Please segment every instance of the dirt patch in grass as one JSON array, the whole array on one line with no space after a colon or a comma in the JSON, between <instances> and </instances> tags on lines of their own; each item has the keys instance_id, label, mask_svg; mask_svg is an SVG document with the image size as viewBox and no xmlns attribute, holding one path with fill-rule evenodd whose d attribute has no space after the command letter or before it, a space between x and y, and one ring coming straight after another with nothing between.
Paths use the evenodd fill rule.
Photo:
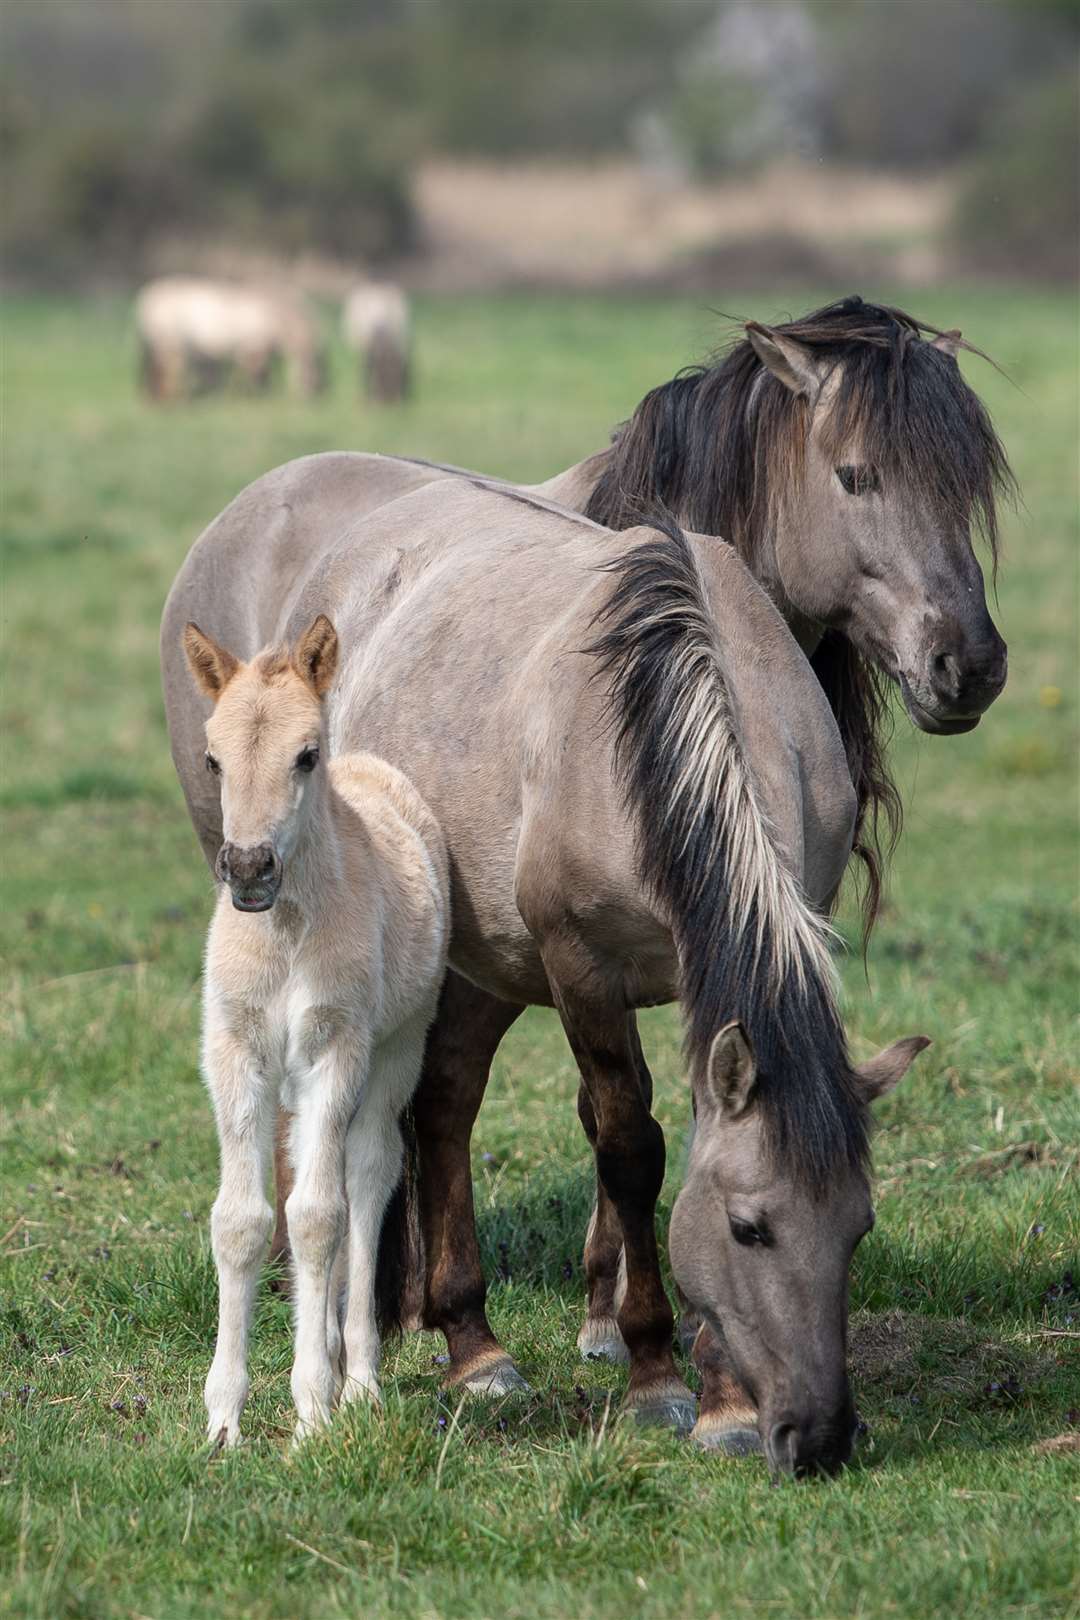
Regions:
<instances>
[{"instance_id":1,"label":"dirt patch in grass","mask_svg":"<svg viewBox=\"0 0 1080 1620\"><path fill-rule=\"evenodd\" d=\"M850 1357L856 1387L882 1395L903 1395L909 1398L961 1400L972 1405L1013 1403L1056 1367L1054 1355L1019 1344L988 1339L983 1331L959 1318L938 1318L896 1310L881 1314L860 1313L851 1320Z\"/></svg>"},{"instance_id":2,"label":"dirt patch in grass","mask_svg":"<svg viewBox=\"0 0 1080 1620\"><path fill-rule=\"evenodd\" d=\"M1058 1168L1062 1163L1062 1157L1054 1153L1048 1144L1035 1141L1024 1141L982 1154L962 1167L961 1174L985 1179L1013 1169L1036 1168Z\"/></svg>"}]
</instances>

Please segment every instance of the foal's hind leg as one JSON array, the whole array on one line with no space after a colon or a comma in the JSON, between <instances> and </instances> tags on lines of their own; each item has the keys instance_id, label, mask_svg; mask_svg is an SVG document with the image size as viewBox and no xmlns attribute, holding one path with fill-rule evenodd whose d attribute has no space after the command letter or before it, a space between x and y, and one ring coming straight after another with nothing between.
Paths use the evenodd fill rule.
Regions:
<instances>
[{"instance_id":1,"label":"foal's hind leg","mask_svg":"<svg viewBox=\"0 0 1080 1620\"><path fill-rule=\"evenodd\" d=\"M294 1183L294 1178L289 1143L293 1119L287 1111L279 1107L276 1124L274 1148L275 1221L268 1259L271 1265L286 1267L290 1256L285 1205ZM284 1272L270 1283L274 1292L288 1293L288 1277Z\"/></svg>"},{"instance_id":2,"label":"foal's hind leg","mask_svg":"<svg viewBox=\"0 0 1080 1620\"><path fill-rule=\"evenodd\" d=\"M493 997L451 971L444 982L435 1021L428 1033L422 1077L414 1102L414 1118L420 1165L420 1208L426 1263L424 1324L445 1334L451 1359L447 1381L479 1393L498 1395L523 1384L511 1357L498 1343L488 1324L485 1308L486 1290L476 1233L469 1149L472 1127L482 1101L493 1056L504 1034L523 1009Z\"/></svg>"},{"instance_id":3,"label":"foal's hind leg","mask_svg":"<svg viewBox=\"0 0 1080 1620\"><path fill-rule=\"evenodd\" d=\"M694 1397L675 1369L672 1342L674 1317L661 1280L655 1228L655 1207L663 1179L665 1152L662 1132L646 1104L637 1071L632 1013L610 1004L587 1004L567 985L583 982L572 961L562 962L563 982L552 971L554 964L544 957L563 1023L586 1085L596 1124L596 1158L598 1179L617 1213L623 1236L626 1270L626 1290L618 1309L617 1324L630 1356L630 1383L624 1405L643 1419L689 1429L695 1418Z\"/></svg>"}]
</instances>

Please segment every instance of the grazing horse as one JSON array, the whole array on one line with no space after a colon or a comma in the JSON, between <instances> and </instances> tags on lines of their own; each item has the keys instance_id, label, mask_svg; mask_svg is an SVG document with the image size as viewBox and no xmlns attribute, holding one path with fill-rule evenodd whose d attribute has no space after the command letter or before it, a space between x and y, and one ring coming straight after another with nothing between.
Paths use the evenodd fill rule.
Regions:
<instances>
[{"instance_id":1,"label":"grazing horse","mask_svg":"<svg viewBox=\"0 0 1080 1620\"><path fill-rule=\"evenodd\" d=\"M275 358L283 360L291 390L306 398L320 392L326 382L325 361L317 331L308 313L295 297L261 288L199 278L165 277L149 283L138 294L134 309L140 347L141 382L150 399L161 400L178 397L197 388L220 385L231 372L253 390L268 386Z\"/></svg>"},{"instance_id":2,"label":"grazing horse","mask_svg":"<svg viewBox=\"0 0 1080 1620\"><path fill-rule=\"evenodd\" d=\"M1014 487L1006 458L985 410L956 364L962 340L901 312L852 297L775 328L753 324L718 363L683 374L649 393L608 447L538 487L552 498L619 529L661 506L698 531L725 536L769 593L806 652L839 726L857 799L855 846L867 869L867 922L876 909L885 854L899 826L900 800L887 768L888 681L898 683L914 723L927 731L969 730L1004 686L1006 651L989 615L972 539L981 527L996 557L996 498ZM307 457L267 474L238 496L195 546L176 583L177 598L200 604L219 578L232 600L213 603L253 650L276 632L296 570L313 566L349 524L413 489L462 473L458 469L361 453ZM479 1110L492 1056L507 1025L506 1008L477 985L450 974L436 1030L458 1018L462 1033L431 1040L421 1092L460 1094L454 1117ZM590 1303L578 1341L584 1354L620 1354L610 1325L617 1284L617 1250L607 1238L613 1220L601 1193L585 1251ZM218 805L181 764L181 779L207 859L213 864L221 837ZM166 703L175 754L186 749L186 684L168 671L172 608L166 609ZM461 1124L445 1152L457 1207L471 1209L469 1130ZM491 627L487 594L464 603L465 624ZM477 1331L487 1330L478 1264L470 1293Z\"/></svg>"},{"instance_id":3,"label":"grazing horse","mask_svg":"<svg viewBox=\"0 0 1080 1620\"><path fill-rule=\"evenodd\" d=\"M410 356L411 340L409 307L404 292L396 284L371 282L357 287L346 298L343 309L342 328L346 345L359 357L361 387L375 403L398 403L407 397L410 389Z\"/></svg>"},{"instance_id":4,"label":"grazing horse","mask_svg":"<svg viewBox=\"0 0 1080 1620\"><path fill-rule=\"evenodd\" d=\"M687 1426L695 1408L672 1358L672 1313L660 1280L653 1216L664 1170L664 1139L650 1111L651 1084L636 1031L635 1008L682 997L695 1088L721 1063L724 1027L740 1016L761 1058L741 1179L773 1196L778 1230L789 1215L801 1235L759 1272L762 1318L780 1336L755 1344L751 1309L736 1368L757 1399L765 1443L776 1467L836 1466L850 1452L850 1399L844 1362L847 1262L869 1220L865 1107L869 1083L848 1061L818 911L831 901L849 856L856 807L842 744L824 694L778 613L728 546L672 529L616 535L538 498L451 478L391 502L317 548L274 595L279 636L331 609L349 648L329 702L333 748L372 747L408 773L438 818L450 852L453 965L424 1061L448 1086L426 1085L416 1099L420 1209L428 1265L423 1315L448 1338L451 1382L485 1392L514 1388L519 1376L487 1325L469 1179L458 1171L476 1108L461 1080L483 1083L494 1047L526 1003L556 1006L584 1078L583 1117L611 1218L594 1238L592 1263L624 1247L626 1284L617 1320L630 1360L629 1409ZM216 782L200 768L201 711L176 681L171 626L192 609L235 636L260 606L260 578L210 530L176 584L165 614L165 681L174 754L205 848L217 840ZM725 1433L744 1434L755 1418L722 1381L704 1414ZM701 1240L724 1252L735 1242L719 1179ZM819 1300L811 1319L768 1315L777 1273L795 1297ZM691 1264L686 1279L715 1321L725 1310ZM876 1061L898 1078L918 1043L904 1043ZM796 1448L771 1438L784 1424L800 1436ZM745 1266L743 1309L759 1284Z\"/></svg>"},{"instance_id":5,"label":"grazing horse","mask_svg":"<svg viewBox=\"0 0 1080 1620\"><path fill-rule=\"evenodd\" d=\"M217 858L219 896L207 943L202 1066L213 1099L221 1149L221 1187L210 1221L219 1282L219 1330L205 1392L209 1438L223 1445L235 1445L247 1392L247 1345L256 1284L274 1219L265 1192L279 1101L294 1119L288 1147L295 1179L285 1210L295 1269L296 1348L292 1379L299 1439L327 1422L336 1401L378 1396L378 1294L387 1295L385 1263L379 1277L378 1254L384 1215L402 1173L400 1120L420 1077L424 1043L445 969L448 911L447 853L435 818L406 777L367 753L325 758L324 700L334 678L339 646L331 623L315 617L290 650L266 649L246 665L190 622L181 637L184 655L200 692L214 706L206 726L204 766L220 786L225 838Z\"/></svg>"}]
</instances>

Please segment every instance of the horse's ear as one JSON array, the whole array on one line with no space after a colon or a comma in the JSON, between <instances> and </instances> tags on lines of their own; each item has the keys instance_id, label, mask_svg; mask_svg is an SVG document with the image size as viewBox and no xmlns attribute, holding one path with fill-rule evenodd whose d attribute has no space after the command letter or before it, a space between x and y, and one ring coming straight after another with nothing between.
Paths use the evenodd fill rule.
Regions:
<instances>
[{"instance_id":1,"label":"horse's ear","mask_svg":"<svg viewBox=\"0 0 1080 1620\"><path fill-rule=\"evenodd\" d=\"M897 1041L854 1070L864 1102L871 1103L894 1089L902 1079L917 1055L933 1043L926 1036L911 1036Z\"/></svg>"},{"instance_id":2,"label":"horse's ear","mask_svg":"<svg viewBox=\"0 0 1080 1620\"><path fill-rule=\"evenodd\" d=\"M332 685L338 662L338 638L333 625L326 615L320 613L300 637L292 653L292 662L297 672L307 683L318 697L322 698Z\"/></svg>"},{"instance_id":3,"label":"horse's ear","mask_svg":"<svg viewBox=\"0 0 1080 1620\"><path fill-rule=\"evenodd\" d=\"M940 333L931 340L931 346L955 359L960 349L963 345L961 332L958 328L950 331Z\"/></svg>"},{"instance_id":4,"label":"horse's ear","mask_svg":"<svg viewBox=\"0 0 1080 1620\"><path fill-rule=\"evenodd\" d=\"M722 1027L713 1039L700 1089L699 1112L729 1119L737 1118L751 1105L757 1075L757 1064L749 1034L740 1022L734 1021Z\"/></svg>"},{"instance_id":5,"label":"horse's ear","mask_svg":"<svg viewBox=\"0 0 1080 1620\"><path fill-rule=\"evenodd\" d=\"M205 694L217 702L228 682L240 667L240 661L203 632L195 623L189 621L183 632L182 643L189 666L196 681Z\"/></svg>"},{"instance_id":6,"label":"horse's ear","mask_svg":"<svg viewBox=\"0 0 1080 1620\"><path fill-rule=\"evenodd\" d=\"M810 396L816 393L822 379L822 374L811 348L772 328L750 320L745 327L748 339L755 353L764 365L796 395Z\"/></svg>"}]
</instances>

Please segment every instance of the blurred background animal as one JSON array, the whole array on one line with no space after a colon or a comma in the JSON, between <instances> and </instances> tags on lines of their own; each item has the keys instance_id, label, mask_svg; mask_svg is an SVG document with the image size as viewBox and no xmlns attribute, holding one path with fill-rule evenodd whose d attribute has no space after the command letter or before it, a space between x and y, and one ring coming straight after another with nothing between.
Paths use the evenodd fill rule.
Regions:
<instances>
[{"instance_id":1,"label":"blurred background animal","mask_svg":"<svg viewBox=\"0 0 1080 1620\"><path fill-rule=\"evenodd\" d=\"M140 381L149 398L161 401L208 391L233 382L255 393L267 389L272 381L275 363L283 365L289 391L306 398L321 392L326 382L325 356L317 325L299 297L289 292L204 278L164 277L146 284L135 299L135 319L140 348Z\"/></svg>"},{"instance_id":2,"label":"blurred background animal","mask_svg":"<svg viewBox=\"0 0 1080 1620\"><path fill-rule=\"evenodd\" d=\"M406 398L411 390L411 329L409 305L405 294L399 286L388 282L370 282L353 288L343 305L343 335L347 346L358 356L360 387L373 402L396 403Z\"/></svg>"}]
</instances>

